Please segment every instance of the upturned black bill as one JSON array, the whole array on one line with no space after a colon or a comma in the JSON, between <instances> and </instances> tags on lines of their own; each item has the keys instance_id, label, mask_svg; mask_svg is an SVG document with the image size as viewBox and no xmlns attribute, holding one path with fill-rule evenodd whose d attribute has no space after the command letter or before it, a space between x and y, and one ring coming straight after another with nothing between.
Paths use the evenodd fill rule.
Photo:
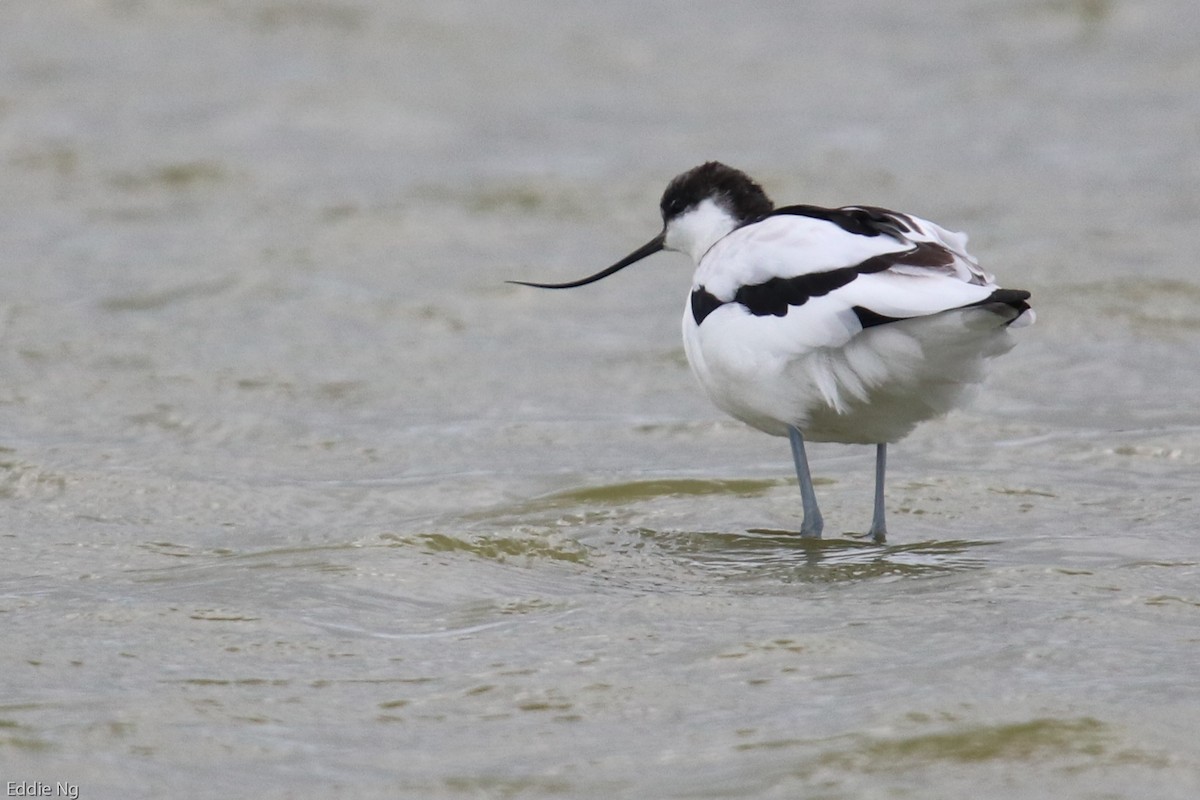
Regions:
<instances>
[{"instance_id":1,"label":"upturned black bill","mask_svg":"<svg viewBox=\"0 0 1200 800\"><path fill-rule=\"evenodd\" d=\"M616 263L593 275L574 281L562 283L542 283L523 281L505 281L509 283L547 289L562 289L578 287L598 281L646 257L662 250L664 246L664 234L660 234Z\"/></svg>"}]
</instances>

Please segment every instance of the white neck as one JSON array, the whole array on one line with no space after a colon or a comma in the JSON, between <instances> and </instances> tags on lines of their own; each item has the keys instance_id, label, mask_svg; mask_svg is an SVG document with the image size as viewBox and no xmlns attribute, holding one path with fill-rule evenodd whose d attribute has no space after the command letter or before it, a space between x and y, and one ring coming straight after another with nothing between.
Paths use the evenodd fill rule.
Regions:
<instances>
[{"instance_id":1,"label":"white neck","mask_svg":"<svg viewBox=\"0 0 1200 800\"><path fill-rule=\"evenodd\" d=\"M737 222L731 214L710 198L704 200L696 207L673 219L667 224L664 245L665 249L681 252L690 256L694 263L698 264L703 255L718 241L737 227Z\"/></svg>"}]
</instances>

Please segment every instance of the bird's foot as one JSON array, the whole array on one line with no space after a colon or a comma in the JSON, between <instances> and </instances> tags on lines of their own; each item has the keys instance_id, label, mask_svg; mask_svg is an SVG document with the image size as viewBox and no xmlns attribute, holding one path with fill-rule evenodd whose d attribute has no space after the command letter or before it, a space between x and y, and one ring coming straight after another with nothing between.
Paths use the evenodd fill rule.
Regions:
<instances>
[{"instance_id":1,"label":"bird's foot","mask_svg":"<svg viewBox=\"0 0 1200 800\"><path fill-rule=\"evenodd\" d=\"M823 530L823 519L819 512L815 514L806 514L801 526L800 535L803 538L810 538L817 539L821 538Z\"/></svg>"}]
</instances>

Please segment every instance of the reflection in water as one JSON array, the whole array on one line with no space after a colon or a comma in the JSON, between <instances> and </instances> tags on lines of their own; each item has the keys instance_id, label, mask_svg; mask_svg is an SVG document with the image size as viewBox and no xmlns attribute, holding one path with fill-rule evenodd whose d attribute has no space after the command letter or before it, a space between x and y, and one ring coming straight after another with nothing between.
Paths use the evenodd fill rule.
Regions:
<instances>
[{"instance_id":1,"label":"reflection in water","mask_svg":"<svg viewBox=\"0 0 1200 800\"><path fill-rule=\"evenodd\" d=\"M711 514L697 504L703 498L713 498L719 507L724 498L757 498L779 487L790 491L791 480L707 479L654 479L572 489L463 517L458 533L449 524L440 535L401 539L401 543L444 552L459 551L496 559L521 555L562 559L592 566L604 572L622 572L608 558L620 559L636 554L640 570L648 569L647 558L664 557L663 567L699 568L705 573L731 579L795 582L841 582L886 577L919 576L980 568L985 560L973 554L976 548L993 542L954 539L881 545L853 534L840 538L808 539L791 530L756 528L729 531L703 530L693 526L698 514L715 520L721 511L715 506Z\"/></svg>"},{"instance_id":2,"label":"reflection in water","mask_svg":"<svg viewBox=\"0 0 1200 800\"><path fill-rule=\"evenodd\" d=\"M751 530L744 533L712 533L662 532L643 529L640 534L656 541L662 549L708 571L730 578L772 579L785 581L836 582L886 577L919 576L981 567L985 560L971 555L972 549L992 543L966 540L931 541L891 545L879 545L864 539L807 539L794 532L777 530Z\"/></svg>"}]
</instances>

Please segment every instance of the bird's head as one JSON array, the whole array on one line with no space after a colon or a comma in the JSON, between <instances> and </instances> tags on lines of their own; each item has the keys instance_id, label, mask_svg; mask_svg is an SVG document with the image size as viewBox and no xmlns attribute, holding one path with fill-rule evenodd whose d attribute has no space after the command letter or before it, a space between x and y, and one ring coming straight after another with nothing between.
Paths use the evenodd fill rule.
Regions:
<instances>
[{"instance_id":1,"label":"bird's head","mask_svg":"<svg viewBox=\"0 0 1200 800\"><path fill-rule=\"evenodd\" d=\"M533 287L560 289L581 286L597 281L664 249L686 253L697 263L713 244L737 228L762 218L772 211L773 204L759 184L742 172L715 161L710 161L677 176L669 184L660 201L663 229L657 236L613 265L593 275L574 281L556 284L515 281L509 282Z\"/></svg>"}]
</instances>

